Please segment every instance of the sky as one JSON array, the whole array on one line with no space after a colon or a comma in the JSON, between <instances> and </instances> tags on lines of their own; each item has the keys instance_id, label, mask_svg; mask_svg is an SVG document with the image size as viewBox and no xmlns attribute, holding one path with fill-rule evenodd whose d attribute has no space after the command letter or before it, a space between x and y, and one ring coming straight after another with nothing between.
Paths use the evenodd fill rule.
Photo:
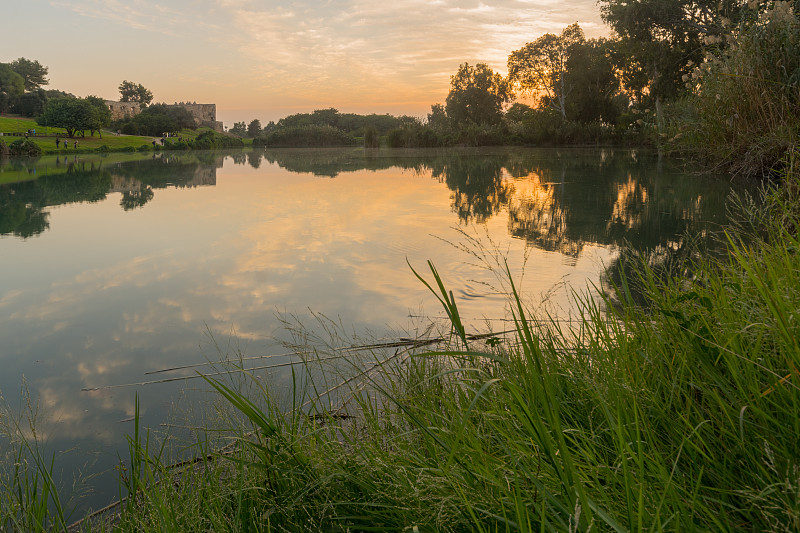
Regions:
<instances>
[{"instance_id":1,"label":"sky","mask_svg":"<svg viewBox=\"0 0 800 533\"><path fill-rule=\"evenodd\" d=\"M50 88L63 90L79 96L95 95L114 100L119 98L118 85L124 80L140 83L153 92L155 102L179 102L216 103L218 117L228 128L238 121L260 120L263 124L294 113L334 107L341 112L426 116L432 104L445 102L451 77L462 63L485 63L505 75L508 53L546 33L557 33L577 21L589 38L608 35L609 29L602 23L596 0L312 0L294 2L259 0L27 0L18 2L4 1L0 13L0 62L9 62L19 57L33 58L49 68Z\"/></svg>"}]
</instances>

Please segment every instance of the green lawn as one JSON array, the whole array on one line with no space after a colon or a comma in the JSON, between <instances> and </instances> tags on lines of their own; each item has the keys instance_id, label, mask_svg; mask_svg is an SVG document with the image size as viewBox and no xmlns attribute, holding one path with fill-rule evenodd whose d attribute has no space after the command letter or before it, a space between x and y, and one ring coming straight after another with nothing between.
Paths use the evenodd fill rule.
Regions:
<instances>
[{"instance_id":1,"label":"green lawn","mask_svg":"<svg viewBox=\"0 0 800 533\"><path fill-rule=\"evenodd\" d=\"M46 137L31 137L33 141L40 146L45 154L60 154L76 152L74 142L78 141L77 153L97 152L102 145L106 145L111 152L120 151L126 151L132 148L137 149L144 145L152 147L151 143L157 137L126 135L118 135L108 129L92 136L68 138L63 128L46 127L38 125L34 119L6 115L0 117L0 133L21 133L34 129L40 134L45 133ZM185 140L191 140L210 128L203 127L195 129L183 129L178 133ZM7 145L20 137L16 136L3 137ZM245 146L252 146L252 139L243 139ZM58 149L56 148L55 141L57 135L61 141ZM63 142L66 138L69 146L64 150Z\"/></svg>"},{"instance_id":2,"label":"green lawn","mask_svg":"<svg viewBox=\"0 0 800 533\"><path fill-rule=\"evenodd\" d=\"M152 137L142 136L117 135L109 131L104 131L91 136L68 138L63 128L44 127L39 125L32 119L3 116L0 120L0 132L7 133L18 132L24 132L30 129L36 129L38 135L44 133L49 137L31 137L33 141L41 147L44 153L64 153L76 151L74 141L78 142L77 152L94 152L104 145L108 146L110 151L117 151L127 148L138 148L143 145L150 145L153 139ZM20 137L4 137L5 142L10 143ZM55 141L57 135L61 140L60 148L56 149ZM68 149L63 149L63 142L66 138L68 142Z\"/></svg>"}]
</instances>

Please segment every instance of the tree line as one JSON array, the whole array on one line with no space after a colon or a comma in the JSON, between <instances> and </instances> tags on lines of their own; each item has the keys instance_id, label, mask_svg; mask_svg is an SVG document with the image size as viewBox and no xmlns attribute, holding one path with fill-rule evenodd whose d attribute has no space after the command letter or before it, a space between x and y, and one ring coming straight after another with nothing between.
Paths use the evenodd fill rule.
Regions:
<instances>
[{"instance_id":1,"label":"tree line","mask_svg":"<svg viewBox=\"0 0 800 533\"><path fill-rule=\"evenodd\" d=\"M800 0L765 2L754 0L599 0L602 18L614 30L610 38L587 39L577 22L556 33L545 34L508 53L506 77L484 64L462 63L450 79L450 90L444 103L434 104L425 118L348 114L333 108L292 115L262 127L259 120L235 123L229 132L238 137L252 137L257 146L336 146L362 143L366 146L423 147L462 145L617 143L658 145L661 149L691 156L717 170L749 174L770 172L780 167L797 140L800 117ZM20 58L8 64L0 64L0 110L40 117L41 124L66 128L70 136L108 126L109 118L96 97L80 99L59 91L45 91L47 69L36 61ZM121 101L138 102L145 111L110 126L130 134L155 135L191 126L186 115L166 105L151 105L152 93L143 86L126 80L120 85Z\"/></svg>"},{"instance_id":2,"label":"tree line","mask_svg":"<svg viewBox=\"0 0 800 533\"><path fill-rule=\"evenodd\" d=\"M232 131L241 136L254 137L256 146L329 146L359 144L376 147L381 141L391 147L427 147L461 145L620 143L654 145L668 151L693 156L717 170L751 174L776 170L796 142L800 120L800 25L797 15L800 2L762 2L750 0L600 0L601 17L613 30L612 37L588 39L577 22L559 32L545 34L508 53L506 77L494 71L486 64L462 63L450 79L450 90L444 103L433 104L426 118L352 115L329 109L294 115L262 128L259 121L237 123Z\"/></svg>"}]
</instances>

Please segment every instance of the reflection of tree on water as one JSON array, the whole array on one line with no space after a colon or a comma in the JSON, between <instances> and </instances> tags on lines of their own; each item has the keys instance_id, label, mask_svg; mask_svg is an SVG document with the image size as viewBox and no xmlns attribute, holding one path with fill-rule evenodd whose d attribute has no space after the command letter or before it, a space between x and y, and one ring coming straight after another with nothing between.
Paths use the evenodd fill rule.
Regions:
<instances>
[{"instance_id":1,"label":"reflection of tree on water","mask_svg":"<svg viewBox=\"0 0 800 533\"><path fill-rule=\"evenodd\" d=\"M434 161L431 168L433 177L443 177L446 184L453 192L452 196L453 210L458 214L460 221L483 223L492 216L498 213L501 208L507 204L514 187L504 179L504 157L476 156Z\"/></svg>"},{"instance_id":2,"label":"reflection of tree on water","mask_svg":"<svg viewBox=\"0 0 800 533\"><path fill-rule=\"evenodd\" d=\"M47 207L72 203L95 202L106 199L109 193L118 192L122 194L120 205L126 211L143 206L154 198L154 189L170 187L192 187L216 184L216 161L222 157L218 155L211 160L211 164L201 163L196 156L167 156L128 162L106 164L102 161L84 161L74 158L56 159L55 172L41 172L39 179L0 186L0 235L10 234L25 238L41 234L49 228Z\"/></svg>"},{"instance_id":3,"label":"reflection of tree on water","mask_svg":"<svg viewBox=\"0 0 800 533\"><path fill-rule=\"evenodd\" d=\"M105 199L110 186L110 177L99 170L99 165L70 161L65 159L63 172L58 175L45 175L36 180L7 185L0 187L0 234L11 234L25 238L31 237L42 233L49 228L48 213L44 211L45 207L68 203L87 202L95 202Z\"/></svg>"},{"instance_id":4,"label":"reflection of tree on water","mask_svg":"<svg viewBox=\"0 0 800 533\"><path fill-rule=\"evenodd\" d=\"M151 187L140 183L138 189L134 190L129 190L123 191L120 204L125 212L143 206L153 198L154 193Z\"/></svg>"},{"instance_id":5,"label":"reflection of tree on water","mask_svg":"<svg viewBox=\"0 0 800 533\"><path fill-rule=\"evenodd\" d=\"M261 164L261 160L264 155L260 152L254 152L256 151L247 153L247 161L250 166L255 169L259 168Z\"/></svg>"},{"instance_id":6,"label":"reflection of tree on water","mask_svg":"<svg viewBox=\"0 0 800 533\"><path fill-rule=\"evenodd\" d=\"M262 157L291 171L334 177L342 172L385 169L397 167L433 177L445 183L452 192L452 208L462 222L483 223L503 210L509 213L509 233L537 247L577 258L586 243L608 245L631 241L638 247L656 247L685 233L706 233L710 224L724 218L724 200L729 184L668 171L653 157L629 150L504 150L484 152L449 150L384 150L267 150ZM239 164L261 165L262 152L240 153L233 160Z\"/></svg>"},{"instance_id":7,"label":"reflection of tree on water","mask_svg":"<svg viewBox=\"0 0 800 533\"><path fill-rule=\"evenodd\" d=\"M702 179L672 170L653 155L632 150L605 150L535 149L531 150L497 150L480 153L472 150L391 150L374 152L361 150L269 150L265 152L266 159L294 172L303 172L333 177L342 172L397 167L427 173L445 183L452 192L452 208L463 222L484 222L506 208L509 216L509 233L539 248L578 258L586 244L615 245L628 241L641 248L652 248L676 241L684 234L705 234L725 217L725 198L730 187L728 183L711 179Z\"/></svg>"},{"instance_id":8,"label":"reflection of tree on water","mask_svg":"<svg viewBox=\"0 0 800 533\"><path fill-rule=\"evenodd\" d=\"M655 247L676 239L683 234L705 234L725 217L725 201L730 185L722 181L703 179L674 172L661 172L651 158L638 156L634 153L622 152L595 158L564 159L549 168L538 167L525 179L527 190L518 181L517 193L509 205L509 230L512 235L522 238L538 247L578 257L585 244L619 245L628 241L639 249Z\"/></svg>"}]
</instances>

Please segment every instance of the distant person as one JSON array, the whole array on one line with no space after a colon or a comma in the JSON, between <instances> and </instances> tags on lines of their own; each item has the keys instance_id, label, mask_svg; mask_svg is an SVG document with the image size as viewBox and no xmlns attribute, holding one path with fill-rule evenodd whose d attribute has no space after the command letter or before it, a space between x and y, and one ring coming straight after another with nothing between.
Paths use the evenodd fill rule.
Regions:
<instances>
[{"instance_id":1,"label":"distant person","mask_svg":"<svg viewBox=\"0 0 800 533\"><path fill-rule=\"evenodd\" d=\"M77 149L78 145L78 141L76 141L78 140L74 141L74 149Z\"/></svg>"},{"instance_id":2,"label":"distant person","mask_svg":"<svg viewBox=\"0 0 800 533\"><path fill-rule=\"evenodd\" d=\"M64 139L63 144L65 151L68 147L68 143L67 140L65 140Z\"/></svg>"},{"instance_id":3,"label":"distant person","mask_svg":"<svg viewBox=\"0 0 800 533\"><path fill-rule=\"evenodd\" d=\"M156 140L154 140L156 139L152 140L152 144L155 150L156 146Z\"/></svg>"},{"instance_id":4,"label":"distant person","mask_svg":"<svg viewBox=\"0 0 800 533\"><path fill-rule=\"evenodd\" d=\"M56 145L56 149L58 149L60 144L60 139L57 137L55 141Z\"/></svg>"}]
</instances>

